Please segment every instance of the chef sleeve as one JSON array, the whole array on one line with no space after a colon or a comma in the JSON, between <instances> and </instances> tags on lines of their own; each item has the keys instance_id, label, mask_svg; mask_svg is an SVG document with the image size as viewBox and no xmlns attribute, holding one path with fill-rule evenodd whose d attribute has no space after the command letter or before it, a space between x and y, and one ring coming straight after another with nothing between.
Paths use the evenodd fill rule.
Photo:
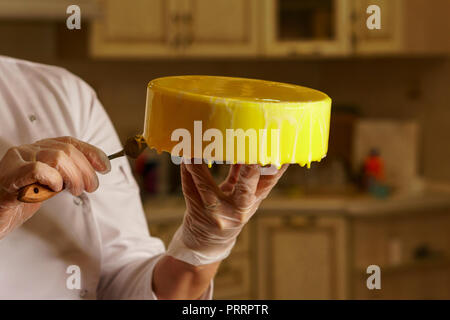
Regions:
<instances>
[{"instance_id":1,"label":"chef sleeve","mask_svg":"<svg viewBox=\"0 0 450 320\"><path fill-rule=\"evenodd\" d=\"M93 221L95 221L101 248L101 275L97 290L97 297L101 299L156 299L152 286L152 276L155 265L165 252L164 244L160 239L150 236L141 201L138 186L132 174L127 158L123 157L112 161L112 169L110 173L105 175L99 175L100 185L97 191L88 195ZM74 103L80 103L81 111L79 127L81 131L79 139L101 148L107 155L121 150L122 146L110 120L93 90L84 82L77 77L72 91ZM201 299L212 299L212 283Z\"/></svg>"}]
</instances>

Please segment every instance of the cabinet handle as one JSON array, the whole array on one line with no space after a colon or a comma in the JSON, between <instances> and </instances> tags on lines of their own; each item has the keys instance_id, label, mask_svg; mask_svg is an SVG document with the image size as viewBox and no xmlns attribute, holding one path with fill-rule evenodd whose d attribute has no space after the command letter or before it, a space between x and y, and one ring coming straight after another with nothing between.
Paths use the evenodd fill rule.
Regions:
<instances>
[{"instance_id":1,"label":"cabinet handle","mask_svg":"<svg viewBox=\"0 0 450 320\"><path fill-rule=\"evenodd\" d=\"M175 29L179 32L169 41L169 45L177 49L181 47L186 47L190 46L193 42L192 27L193 17L192 13L175 13L170 16L171 23L175 25ZM180 33L180 29L186 31Z\"/></svg>"},{"instance_id":2,"label":"cabinet handle","mask_svg":"<svg viewBox=\"0 0 450 320\"><path fill-rule=\"evenodd\" d=\"M177 23L181 22L182 23L188 24L192 23L193 19L193 15L190 13L186 13L182 14L174 13L176 14L172 14L170 19L171 19L172 22Z\"/></svg>"},{"instance_id":3,"label":"cabinet handle","mask_svg":"<svg viewBox=\"0 0 450 320\"><path fill-rule=\"evenodd\" d=\"M183 19L184 23L189 24L191 24L193 20L193 15L191 13L187 13L183 15Z\"/></svg>"},{"instance_id":4,"label":"cabinet handle","mask_svg":"<svg viewBox=\"0 0 450 320\"><path fill-rule=\"evenodd\" d=\"M185 41L182 35L183 34L181 34L177 32L174 36L169 42L169 44L173 47L177 49L181 47L183 45Z\"/></svg>"},{"instance_id":5,"label":"cabinet handle","mask_svg":"<svg viewBox=\"0 0 450 320\"><path fill-rule=\"evenodd\" d=\"M192 45L193 41L193 37L190 33L186 38L185 36L184 43L184 44L186 47Z\"/></svg>"},{"instance_id":6,"label":"cabinet handle","mask_svg":"<svg viewBox=\"0 0 450 320\"><path fill-rule=\"evenodd\" d=\"M181 15L180 15L176 13L174 14L172 14L171 17L171 21L175 23L178 23L180 21Z\"/></svg>"},{"instance_id":7,"label":"cabinet handle","mask_svg":"<svg viewBox=\"0 0 450 320\"><path fill-rule=\"evenodd\" d=\"M192 27L193 21L193 17L192 13L187 13L184 15L184 19L183 21L184 27L187 31L187 35L184 38L184 39L183 43L185 47L191 46L194 40Z\"/></svg>"}]
</instances>

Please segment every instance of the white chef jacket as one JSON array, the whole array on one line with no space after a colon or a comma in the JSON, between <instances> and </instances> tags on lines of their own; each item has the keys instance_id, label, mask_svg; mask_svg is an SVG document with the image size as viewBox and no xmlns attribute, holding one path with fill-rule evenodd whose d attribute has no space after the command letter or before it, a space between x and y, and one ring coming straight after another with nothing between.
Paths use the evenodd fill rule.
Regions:
<instances>
[{"instance_id":1,"label":"white chef jacket","mask_svg":"<svg viewBox=\"0 0 450 320\"><path fill-rule=\"evenodd\" d=\"M133 177L126 158L112 160L112 171L106 175L99 175L100 186L96 192L75 197L66 191L45 202L37 213L29 220L0 241L0 299L157 299L152 289L152 272L156 263L165 251L164 245L160 239L150 236L140 199L138 187ZM63 136L71 136L101 148L107 155L119 151L122 147L111 122L92 89L82 80L61 68L0 56L0 159L11 146L32 143L40 139ZM81 289L73 288L74 266L79 267L81 278ZM211 285L202 298L212 298Z\"/></svg>"}]
</instances>

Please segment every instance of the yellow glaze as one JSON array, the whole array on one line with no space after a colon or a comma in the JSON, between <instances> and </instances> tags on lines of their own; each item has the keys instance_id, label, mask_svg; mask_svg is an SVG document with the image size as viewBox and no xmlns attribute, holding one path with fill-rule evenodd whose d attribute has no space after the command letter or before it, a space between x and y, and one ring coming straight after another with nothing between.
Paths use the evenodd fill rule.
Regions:
<instances>
[{"instance_id":1,"label":"yellow glaze","mask_svg":"<svg viewBox=\"0 0 450 320\"><path fill-rule=\"evenodd\" d=\"M262 165L273 164L278 167L285 163L296 163L309 166L312 161L319 161L326 156L328 145L331 99L325 94L316 90L296 85L252 79L208 76L175 76L155 79L148 84L145 122L143 135L149 147L155 148L158 152L165 151L171 153L181 139L171 139L173 131L184 127L191 134L190 150L183 150L178 154L186 158L203 158L209 165L213 162L224 161L235 163L257 163ZM240 152L236 141L234 146L235 150L233 159L226 158L227 129L241 129L245 132L249 129L255 129L257 148L248 148L250 138L246 139L244 154ZM211 152L209 156L205 156L205 150L216 138L204 139L203 133L212 128L218 129L223 136L223 152ZM272 133L271 129L279 129L279 144ZM194 121L201 121L201 129L194 127ZM267 140L264 140L264 132L259 129L265 129ZM277 143L279 150L272 149ZM265 148L266 152L261 152Z\"/></svg>"}]
</instances>

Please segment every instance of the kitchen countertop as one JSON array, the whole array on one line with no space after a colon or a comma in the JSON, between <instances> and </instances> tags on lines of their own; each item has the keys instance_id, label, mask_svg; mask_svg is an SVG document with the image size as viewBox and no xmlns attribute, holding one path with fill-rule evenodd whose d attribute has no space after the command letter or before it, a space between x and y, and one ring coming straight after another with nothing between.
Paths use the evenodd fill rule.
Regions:
<instances>
[{"instance_id":1,"label":"kitchen countertop","mask_svg":"<svg viewBox=\"0 0 450 320\"><path fill-rule=\"evenodd\" d=\"M450 210L450 192L445 191L428 191L419 193L404 195L394 195L384 199L377 199L367 195L359 194L351 196L312 196L286 197L278 195L269 196L261 205L259 211L274 214L292 213L297 214L337 214L345 216L372 216L390 214L402 214L414 212L428 212L432 210ZM156 221L178 219L182 218L185 208L184 198L180 197L164 197L162 198L155 198L144 201L144 209L149 221Z\"/></svg>"}]
</instances>

